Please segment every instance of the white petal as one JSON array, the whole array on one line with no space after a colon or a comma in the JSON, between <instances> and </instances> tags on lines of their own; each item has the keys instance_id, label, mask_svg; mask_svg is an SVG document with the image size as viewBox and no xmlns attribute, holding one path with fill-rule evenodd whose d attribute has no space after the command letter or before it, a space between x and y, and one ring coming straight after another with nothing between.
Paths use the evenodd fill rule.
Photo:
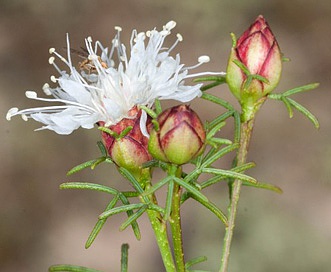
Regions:
<instances>
[{"instance_id":1,"label":"white petal","mask_svg":"<svg viewBox=\"0 0 331 272\"><path fill-rule=\"evenodd\" d=\"M72 97L79 103L87 105L91 104L91 95L81 83L73 80L72 79L60 78L59 80L59 84L63 91L64 91L69 95Z\"/></svg>"}]
</instances>

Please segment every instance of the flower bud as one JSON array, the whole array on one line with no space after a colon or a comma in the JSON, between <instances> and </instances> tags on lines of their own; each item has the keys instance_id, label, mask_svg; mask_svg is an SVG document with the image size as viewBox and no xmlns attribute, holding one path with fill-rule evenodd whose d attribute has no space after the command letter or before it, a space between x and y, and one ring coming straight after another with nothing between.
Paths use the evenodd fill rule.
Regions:
<instances>
[{"instance_id":1,"label":"flower bud","mask_svg":"<svg viewBox=\"0 0 331 272\"><path fill-rule=\"evenodd\" d=\"M103 141L108 151L109 155L116 164L121 167L125 168L133 173L139 175L142 169L142 164L152 159L151 155L149 153L147 148L148 142L148 138L142 134L140 129L140 125L141 109L132 120L128 118L123 119L115 125L109 127L111 130L119 135L126 129L131 126L132 128L130 132L123 137L116 138L105 132L102 132Z\"/></svg>"},{"instance_id":2,"label":"flower bud","mask_svg":"<svg viewBox=\"0 0 331 272\"><path fill-rule=\"evenodd\" d=\"M280 79L282 64L282 59L280 50L277 42L269 26L261 14L250 27L242 35L237 41L235 39L231 52L228 64L226 80L231 91L243 106L251 107L260 99L268 94L277 86Z\"/></svg>"},{"instance_id":3,"label":"flower bud","mask_svg":"<svg viewBox=\"0 0 331 272\"><path fill-rule=\"evenodd\" d=\"M154 158L166 162L170 162L178 165L185 164L203 152L206 135L203 125L197 114L186 105L181 105L166 110L160 114L157 120L159 125L158 131L154 128L150 128L150 138L148 144L148 149Z\"/></svg>"}]
</instances>

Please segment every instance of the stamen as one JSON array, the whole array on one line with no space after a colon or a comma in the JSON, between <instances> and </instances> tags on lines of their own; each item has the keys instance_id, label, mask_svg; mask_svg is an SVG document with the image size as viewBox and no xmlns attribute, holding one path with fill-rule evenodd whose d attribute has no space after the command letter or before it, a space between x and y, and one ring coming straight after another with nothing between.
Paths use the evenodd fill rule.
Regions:
<instances>
[{"instance_id":1,"label":"stamen","mask_svg":"<svg viewBox=\"0 0 331 272\"><path fill-rule=\"evenodd\" d=\"M48 61L50 63L48 64L52 64L50 65L54 64L55 57L51 56L53 57L50 57Z\"/></svg>"},{"instance_id":2,"label":"stamen","mask_svg":"<svg viewBox=\"0 0 331 272\"><path fill-rule=\"evenodd\" d=\"M208 63L210 61L210 57L206 55L202 55L204 56L200 56L198 59L198 62L201 63Z\"/></svg>"},{"instance_id":3,"label":"stamen","mask_svg":"<svg viewBox=\"0 0 331 272\"><path fill-rule=\"evenodd\" d=\"M70 69L70 71L73 71L73 68L71 60L70 43L69 36L68 32L66 36L67 48L67 60L63 59L65 58L61 59L61 60L65 62L68 66Z\"/></svg>"},{"instance_id":4,"label":"stamen","mask_svg":"<svg viewBox=\"0 0 331 272\"><path fill-rule=\"evenodd\" d=\"M169 53L176 47L179 42L183 41L183 39L182 35L178 33L177 36L177 40L175 42L167 51Z\"/></svg>"},{"instance_id":5,"label":"stamen","mask_svg":"<svg viewBox=\"0 0 331 272\"><path fill-rule=\"evenodd\" d=\"M213 75L225 76L227 74L224 72L200 72L202 73L198 73L187 75L186 74L185 79L188 78L203 76L210 75L208 76Z\"/></svg>"},{"instance_id":6,"label":"stamen","mask_svg":"<svg viewBox=\"0 0 331 272\"><path fill-rule=\"evenodd\" d=\"M55 48L50 48L49 50L49 54L52 54L56 51Z\"/></svg>"},{"instance_id":7,"label":"stamen","mask_svg":"<svg viewBox=\"0 0 331 272\"><path fill-rule=\"evenodd\" d=\"M53 74L50 78L52 82L56 83L57 81L57 79Z\"/></svg>"},{"instance_id":8,"label":"stamen","mask_svg":"<svg viewBox=\"0 0 331 272\"><path fill-rule=\"evenodd\" d=\"M123 31L121 30L123 29L119 26L115 26L114 29L119 32Z\"/></svg>"},{"instance_id":9,"label":"stamen","mask_svg":"<svg viewBox=\"0 0 331 272\"><path fill-rule=\"evenodd\" d=\"M26 91L25 94L27 98L33 99L37 99L38 97L37 98L37 93L33 91Z\"/></svg>"},{"instance_id":10,"label":"stamen","mask_svg":"<svg viewBox=\"0 0 331 272\"><path fill-rule=\"evenodd\" d=\"M14 108L9 109L6 115L6 119L9 121L10 121L12 116L16 115L16 113L20 110L16 107L12 107Z\"/></svg>"},{"instance_id":11,"label":"stamen","mask_svg":"<svg viewBox=\"0 0 331 272\"><path fill-rule=\"evenodd\" d=\"M176 23L175 21L170 21L165 25L165 29L169 30L169 31L173 29L174 27L175 29Z\"/></svg>"},{"instance_id":12,"label":"stamen","mask_svg":"<svg viewBox=\"0 0 331 272\"><path fill-rule=\"evenodd\" d=\"M95 109L87 105L82 104L77 102L63 99L59 98L60 99L56 98L53 99L37 97L36 93L32 91L28 91L25 93L27 98L48 102L59 102L64 104L66 105L54 106L40 107L28 109L20 110L22 111L15 112L15 114L30 114L34 112L46 112L50 110L53 111L57 110L58 111L61 109L66 109L69 107L75 107L87 111L91 113L95 113L96 111Z\"/></svg>"},{"instance_id":13,"label":"stamen","mask_svg":"<svg viewBox=\"0 0 331 272\"><path fill-rule=\"evenodd\" d=\"M210 60L209 56L205 56L207 55L203 56L200 56L198 59L198 64L197 64L193 66L185 67L181 70L189 70L194 69L200 66L204 63L206 63L210 61Z\"/></svg>"},{"instance_id":14,"label":"stamen","mask_svg":"<svg viewBox=\"0 0 331 272\"><path fill-rule=\"evenodd\" d=\"M48 95L52 95L52 92L50 91L50 87L48 83L45 83L42 88L45 94Z\"/></svg>"},{"instance_id":15,"label":"stamen","mask_svg":"<svg viewBox=\"0 0 331 272\"><path fill-rule=\"evenodd\" d=\"M134 47L133 46L133 42L137 41L136 40L137 35L137 31L135 30L133 30L130 38L130 48Z\"/></svg>"},{"instance_id":16,"label":"stamen","mask_svg":"<svg viewBox=\"0 0 331 272\"><path fill-rule=\"evenodd\" d=\"M171 33L170 32L169 30L164 30L159 32L161 36L167 36Z\"/></svg>"}]
</instances>

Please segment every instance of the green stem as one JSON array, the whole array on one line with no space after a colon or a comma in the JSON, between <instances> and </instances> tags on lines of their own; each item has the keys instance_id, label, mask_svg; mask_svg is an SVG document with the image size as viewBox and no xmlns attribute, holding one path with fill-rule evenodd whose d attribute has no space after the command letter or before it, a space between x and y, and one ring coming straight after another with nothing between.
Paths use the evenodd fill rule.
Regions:
<instances>
[{"instance_id":1,"label":"green stem","mask_svg":"<svg viewBox=\"0 0 331 272\"><path fill-rule=\"evenodd\" d=\"M167 227L166 223L163 219L162 215L158 211L147 209L147 214L151 223L156 239L165 268L167 272L176 272L176 270L171 249L169 242L167 231ZM148 174L140 178L141 182L146 185L145 188L146 192L151 186L150 180L151 180L150 176L148 171ZM148 197L151 202L157 205L157 201L155 195L151 193ZM143 198L140 199L144 202Z\"/></svg>"},{"instance_id":2,"label":"green stem","mask_svg":"<svg viewBox=\"0 0 331 272\"><path fill-rule=\"evenodd\" d=\"M242 180L235 180L229 184L230 192L230 202L228 208L228 225L225 230L223 245L223 250L221 260L221 266L219 272L224 272L228 271L229 259L230 255L230 251L234 230L235 225L235 221L237 213L239 199L242 185ZM263 104L264 100L252 109L245 111L243 110L242 119L240 129L240 146L237 153L235 161L237 167L245 164L247 158L248 150L254 123L255 119L255 115L261 105Z\"/></svg>"},{"instance_id":3,"label":"green stem","mask_svg":"<svg viewBox=\"0 0 331 272\"><path fill-rule=\"evenodd\" d=\"M168 239L166 224L166 222L164 222L160 213L153 210L147 210L147 213L153 229L156 239L162 258L165 267L167 272L176 272L176 270Z\"/></svg>"},{"instance_id":4,"label":"green stem","mask_svg":"<svg viewBox=\"0 0 331 272\"><path fill-rule=\"evenodd\" d=\"M182 190L180 186L175 182L174 184L172 204L172 211L171 216L170 223L172 234L174 252L177 269L178 272L185 272L185 265L183 248L182 235L181 221L180 208L181 194ZM177 168L175 173L176 177L180 177L181 175L181 168Z\"/></svg>"}]
</instances>

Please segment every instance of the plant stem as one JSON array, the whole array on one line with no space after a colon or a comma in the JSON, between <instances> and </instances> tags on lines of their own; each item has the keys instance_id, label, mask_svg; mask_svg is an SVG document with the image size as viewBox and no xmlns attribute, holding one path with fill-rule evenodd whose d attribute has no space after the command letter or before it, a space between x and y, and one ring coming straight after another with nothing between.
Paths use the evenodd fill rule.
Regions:
<instances>
[{"instance_id":1,"label":"plant stem","mask_svg":"<svg viewBox=\"0 0 331 272\"><path fill-rule=\"evenodd\" d=\"M176 272L176 270L168 239L166 224L163 220L161 215L157 212L153 210L147 210L147 213L154 231L157 243L162 257L163 263L167 272Z\"/></svg>"},{"instance_id":2,"label":"plant stem","mask_svg":"<svg viewBox=\"0 0 331 272\"><path fill-rule=\"evenodd\" d=\"M171 249L168 238L166 222L163 219L162 215L158 211L147 209L147 213L153 229L163 262L164 265L167 272L176 272L176 269ZM143 178L143 182L145 185L145 190L149 189L151 185L150 181L151 179L148 171L148 174ZM152 203L157 204L156 198L154 194L148 195L148 197ZM144 202L143 199L140 200Z\"/></svg>"},{"instance_id":3,"label":"plant stem","mask_svg":"<svg viewBox=\"0 0 331 272\"><path fill-rule=\"evenodd\" d=\"M174 252L177 269L178 272L185 272L185 265L183 248L181 223L180 208L181 193L182 191L180 186L176 183L174 183L173 195L172 204L172 211L171 216L170 223L172 234ZM178 168L175 174L179 178L181 174L181 169L179 168Z\"/></svg>"},{"instance_id":4,"label":"plant stem","mask_svg":"<svg viewBox=\"0 0 331 272\"><path fill-rule=\"evenodd\" d=\"M228 225L225 230L224 240L223 245L223 250L222 254L220 272L226 272L228 269L229 259L230 255L230 251L233 235L235 224L235 222L242 183L243 182L239 180L235 180L229 184L230 192L230 202L228 208ZM236 158L236 166L242 165L246 162L249 144L250 141L256 113L260 105L259 105L251 115L249 119L242 120L240 128L240 146L237 153Z\"/></svg>"}]
</instances>

